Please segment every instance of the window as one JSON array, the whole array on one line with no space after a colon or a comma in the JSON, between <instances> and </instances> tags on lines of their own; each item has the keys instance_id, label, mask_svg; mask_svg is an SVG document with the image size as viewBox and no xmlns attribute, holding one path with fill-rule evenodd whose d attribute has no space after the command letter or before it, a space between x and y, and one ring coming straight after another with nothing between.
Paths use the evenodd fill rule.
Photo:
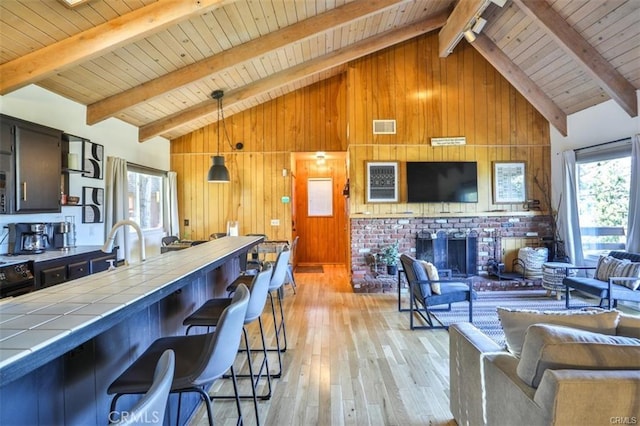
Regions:
<instances>
[{"instance_id":1,"label":"window","mask_svg":"<svg viewBox=\"0 0 640 426\"><path fill-rule=\"evenodd\" d=\"M155 172L129 165L128 168L128 189L129 211L129 219L137 222L144 231L158 229L163 227L163 176L162 172Z\"/></svg>"},{"instance_id":2,"label":"window","mask_svg":"<svg viewBox=\"0 0 640 426\"><path fill-rule=\"evenodd\" d=\"M577 190L578 208L583 250L585 258L613 250L624 250L625 246L628 221L631 169L631 155L630 140L626 140L576 151Z\"/></svg>"}]
</instances>

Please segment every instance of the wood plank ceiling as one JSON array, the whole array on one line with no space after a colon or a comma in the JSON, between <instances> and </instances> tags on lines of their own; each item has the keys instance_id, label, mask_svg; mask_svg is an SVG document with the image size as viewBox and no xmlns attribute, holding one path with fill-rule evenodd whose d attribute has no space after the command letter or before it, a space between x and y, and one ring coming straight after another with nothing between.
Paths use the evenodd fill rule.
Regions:
<instances>
[{"instance_id":1,"label":"wood plank ceiling","mask_svg":"<svg viewBox=\"0 0 640 426\"><path fill-rule=\"evenodd\" d=\"M462 33L475 29L472 45L562 133L566 134L566 116L612 98L631 116L638 116L636 91L640 86L640 0L391 0L157 0L86 0L71 8L59 0L1 0L0 5L0 94L5 94L33 83L87 106L87 124L93 124L113 116L140 128L140 142L159 135L172 139L217 121L217 104L210 96L213 90L224 89L224 114L230 115L345 71L346 62L430 31L439 31L441 57L446 57L458 43L467 43Z\"/></svg>"}]
</instances>

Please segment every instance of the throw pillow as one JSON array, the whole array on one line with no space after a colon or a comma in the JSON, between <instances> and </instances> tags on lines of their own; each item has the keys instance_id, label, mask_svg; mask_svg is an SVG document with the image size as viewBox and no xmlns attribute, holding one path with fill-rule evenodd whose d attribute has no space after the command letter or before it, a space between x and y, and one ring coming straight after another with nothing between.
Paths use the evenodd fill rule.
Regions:
<instances>
[{"instance_id":1,"label":"throw pillow","mask_svg":"<svg viewBox=\"0 0 640 426\"><path fill-rule=\"evenodd\" d=\"M524 342L521 359L518 363L516 373L526 384L535 388L539 385L544 373L548 369L584 369L613 370L640 369L640 339L620 336L611 336L567 327L543 324L536 324L528 327Z\"/></svg>"},{"instance_id":2,"label":"throw pillow","mask_svg":"<svg viewBox=\"0 0 640 426\"><path fill-rule=\"evenodd\" d=\"M621 312L617 329L617 335L631 337L640 338L640 317L626 314Z\"/></svg>"},{"instance_id":3,"label":"throw pillow","mask_svg":"<svg viewBox=\"0 0 640 426\"><path fill-rule=\"evenodd\" d=\"M425 261L421 261L427 275L428 280L433 281L438 281L440 280L438 271L436 267L432 263ZM430 282L431 292L434 294L441 294L441 287L439 282Z\"/></svg>"},{"instance_id":4,"label":"throw pillow","mask_svg":"<svg viewBox=\"0 0 640 426\"><path fill-rule=\"evenodd\" d=\"M602 281L608 281L609 277L613 276L616 269L626 263L631 262L627 259L622 260L609 256L601 256L596 267L595 278Z\"/></svg>"},{"instance_id":5,"label":"throw pillow","mask_svg":"<svg viewBox=\"0 0 640 426\"><path fill-rule=\"evenodd\" d=\"M615 270L609 277L625 277L632 278L636 277L640 278L640 263L632 262L626 262L618 266ZM640 280L613 280L613 283L626 286L632 290L637 290L640 286Z\"/></svg>"},{"instance_id":6,"label":"throw pillow","mask_svg":"<svg viewBox=\"0 0 640 426\"><path fill-rule=\"evenodd\" d=\"M527 328L531 325L539 323L562 325L609 335L615 335L619 317L619 312L614 310L610 311L548 311L518 310L498 307L497 312L504 332L508 350L517 357L520 357Z\"/></svg>"}]
</instances>

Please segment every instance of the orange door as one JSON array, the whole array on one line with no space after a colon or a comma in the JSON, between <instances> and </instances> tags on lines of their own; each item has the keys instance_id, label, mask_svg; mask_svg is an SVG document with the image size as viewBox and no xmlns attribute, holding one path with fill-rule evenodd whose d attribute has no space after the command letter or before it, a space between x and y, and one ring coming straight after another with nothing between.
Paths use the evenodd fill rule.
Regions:
<instances>
[{"instance_id":1,"label":"orange door","mask_svg":"<svg viewBox=\"0 0 640 426\"><path fill-rule=\"evenodd\" d=\"M316 159L313 154L298 154L296 158L294 186L294 215L293 234L300 236L295 255L297 264L305 265L322 264L348 264L348 226L347 201L343 195L343 190L346 183L346 153L327 153L323 162Z\"/></svg>"}]
</instances>

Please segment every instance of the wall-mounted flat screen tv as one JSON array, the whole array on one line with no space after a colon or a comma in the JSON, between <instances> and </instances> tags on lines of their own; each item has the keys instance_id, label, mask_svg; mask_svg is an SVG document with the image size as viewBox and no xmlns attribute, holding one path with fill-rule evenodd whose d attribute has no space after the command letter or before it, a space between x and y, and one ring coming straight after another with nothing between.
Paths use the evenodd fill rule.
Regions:
<instances>
[{"instance_id":1,"label":"wall-mounted flat screen tv","mask_svg":"<svg viewBox=\"0 0 640 426\"><path fill-rule=\"evenodd\" d=\"M406 162L406 176L408 200L409 203L450 202L469 203L478 203L477 162Z\"/></svg>"}]
</instances>

